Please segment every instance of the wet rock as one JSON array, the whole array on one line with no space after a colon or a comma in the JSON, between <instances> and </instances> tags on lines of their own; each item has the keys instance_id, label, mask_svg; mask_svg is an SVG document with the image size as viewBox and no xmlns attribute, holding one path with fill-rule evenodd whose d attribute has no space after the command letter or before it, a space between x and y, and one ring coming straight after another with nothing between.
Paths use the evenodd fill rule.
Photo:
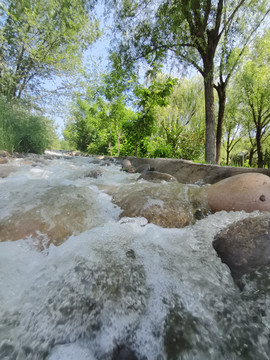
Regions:
<instances>
[{"instance_id":1,"label":"wet rock","mask_svg":"<svg viewBox=\"0 0 270 360\"><path fill-rule=\"evenodd\" d=\"M10 153L6 152L8 151L0 150L0 157L9 157L10 155Z\"/></svg>"},{"instance_id":2,"label":"wet rock","mask_svg":"<svg viewBox=\"0 0 270 360\"><path fill-rule=\"evenodd\" d=\"M126 159L123 159L122 162L122 168L127 168L132 166L130 160Z\"/></svg>"},{"instance_id":3,"label":"wet rock","mask_svg":"<svg viewBox=\"0 0 270 360\"><path fill-rule=\"evenodd\" d=\"M149 172L151 168L149 164L143 164L141 165L135 169L135 173L139 173L144 174L148 172L148 170Z\"/></svg>"},{"instance_id":4,"label":"wet rock","mask_svg":"<svg viewBox=\"0 0 270 360\"><path fill-rule=\"evenodd\" d=\"M111 166L111 164L110 160L104 160L106 159L102 160L100 163L100 166Z\"/></svg>"},{"instance_id":5,"label":"wet rock","mask_svg":"<svg viewBox=\"0 0 270 360\"><path fill-rule=\"evenodd\" d=\"M89 160L89 163L94 164L100 164L102 160L103 159L98 158L94 158L94 159Z\"/></svg>"},{"instance_id":6,"label":"wet rock","mask_svg":"<svg viewBox=\"0 0 270 360\"><path fill-rule=\"evenodd\" d=\"M122 169L121 170L129 173L133 173L135 172L135 168L131 165L131 162L127 159L123 159L121 165L122 165Z\"/></svg>"},{"instance_id":7,"label":"wet rock","mask_svg":"<svg viewBox=\"0 0 270 360\"><path fill-rule=\"evenodd\" d=\"M6 166L0 167L0 178L4 178L8 177L10 173L17 171L17 167L13 166L8 166L10 165Z\"/></svg>"},{"instance_id":8,"label":"wet rock","mask_svg":"<svg viewBox=\"0 0 270 360\"><path fill-rule=\"evenodd\" d=\"M93 170L89 170L85 175L85 177L88 177L96 179L101 176L102 176L102 173L101 169L91 169Z\"/></svg>"},{"instance_id":9,"label":"wet rock","mask_svg":"<svg viewBox=\"0 0 270 360\"><path fill-rule=\"evenodd\" d=\"M204 208L206 203L204 191L202 188L199 193L198 188L194 188L196 192L197 196L196 202L190 200L192 195L187 196L188 192L187 187L178 183L167 184L145 183L138 183L119 187L113 195L112 201L123 209L120 217L145 217L149 222L163 227L174 228L181 228L194 223L195 221L194 213L196 212L198 206L202 209ZM194 205L197 207L195 211ZM191 193L193 189L190 189Z\"/></svg>"},{"instance_id":10,"label":"wet rock","mask_svg":"<svg viewBox=\"0 0 270 360\"><path fill-rule=\"evenodd\" d=\"M66 239L72 235L76 235L86 230L103 223L104 217L99 213L97 201L94 194L90 189L71 186L59 186L46 192L35 201L39 204L32 205L32 209L20 209L14 213L0 220L0 241L15 241L21 239L28 239L37 249L42 250L46 248L52 243L55 245L61 245Z\"/></svg>"},{"instance_id":11,"label":"wet rock","mask_svg":"<svg viewBox=\"0 0 270 360\"><path fill-rule=\"evenodd\" d=\"M114 351L113 355L112 360L138 360L138 358L135 354L133 350L132 350L128 347L124 345L120 345L122 346L118 346Z\"/></svg>"},{"instance_id":12,"label":"wet rock","mask_svg":"<svg viewBox=\"0 0 270 360\"><path fill-rule=\"evenodd\" d=\"M134 173L135 172L135 168L131 166L127 167L124 167L120 170L130 173Z\"/></svg>"},{"instance_id":13,"label":"wet rock","mask_svg":"<svg viewBox=\"0 0 270 360\"><path fill-rule=\"evenodd\" d=\"M187 184L194 184L199 182L203 184L214 184L223 179L236 175L244 173L261 173L270 176L270 169L251 169L240 167L221 166L217 165L203 164L194 163L190 161L178 159L154 158L143 158L129 157L126 159L130 160L132 166L136 168L143 164L148 164L156 171L169 174L175 177L177 180L179 182Z\"/></svg>"},{"instance_id":14,"label":"wet rock","mask_svg":"<svg viewBox=\"0 0 270 360\"><path fill-rule=\"evenodd\" d=\"M196 319L191 316L183 307L179 308L176 304L175 308L171 309L165 321L165 331L164 344L168 359L176 359L180 358L180 354L192 348L191 340L194 333L196 333Z\"/></svg>"},{"instance_id":15,"label":"wet rock","mask_svg":"<svg viewBox=\"0 0 270 360\"><path fill-rule=\"evenodd\" d=\"M137 179L143 179L148 181L157 182L165 181L168 182L177 182L176 178L171 175L168 174L155 171L147 171L146 173L142 173L142 175Z\"/></svg>"},{"instance_id":16,"label":"wet rock","mask_svg":"<svg viewBox=\"0 0 270 360\"><path fill-rule=\"evenodd\" d=\"M247 212L251 212L255 210L264 211L270 211L270 177L266 175L258 173L249 173L245 174L239 174L223 180L209 187L208 194L208 202L212 212L215 212L223 210L228 211L239 211L243 210Z\"/></svg>"},{"instance_id":17,"label":"wet rock","mask_svg":"<svg viewBox=\"0 0 270 360\"><path fill-rule=\"evenodd\" d=\"M230 268L233 278L237 281L245 274L254 272L255 271L262 266L270 265L270 214L262 214L255 217L250 217L233 224L216 235L213 242L213 246L221 260Z\"/></svg>"},{"instance_id":18,"label":"wet rock","mask_svg":"<svg viewBox=\"0 0 270 360\"><path fill-rule=\"evenodd\" d=\"M4 157L0 157L0 164L4 164L8 163L8 159Z\"/></svg>"}]
</instances>

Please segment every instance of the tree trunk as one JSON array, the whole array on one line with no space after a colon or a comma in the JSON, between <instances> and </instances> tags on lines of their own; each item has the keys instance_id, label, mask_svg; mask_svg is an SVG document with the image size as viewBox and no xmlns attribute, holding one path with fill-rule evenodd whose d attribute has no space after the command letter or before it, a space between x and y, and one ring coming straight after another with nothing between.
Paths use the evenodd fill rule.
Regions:
<instances>
[{"instance_id":1,"label":"tree trunk","mask_svg":"<svg viewBox=\"0 0 270 360\"><path fill-rule=\"evenodd\" d=\"M120 136L118 131L117 133L117 155L119 158L120 150Z\"/></svg>"},{"instance_id":2,"label":"tree trunk","mask_svg":"<svg viewBox=\"0 0 270 360\"><path fill-rule=\"evenodd\" d=\"M217 122L216 143L216 160L217 164L220 164L221 145L222 141L222 137L223 123L225 110L226 94L226 85L223 81L222 83L217 83L219 84L215 87L217 91L219 100L218 120Z\"/></svg>"},{"instance_id":3,"label":"tree trunk","mask_svg":"<svg viewBox=\"0 0 270 360\"><path fill-rule=\"evenodd\" d=\"M206 76L204 78L205 105L205 120L206 124L205 141L205 161L208 163L216 163L216 129L214 109L214 98L213 75L213 66L210 65L209 70L205 72Z\"/></svg>"},{"instance_id":4,"label":"tree trunk","mask_svg":"<svg viewBox=\"0 0 270 360\"><path fill-rule=\"evenodd\" d=\"M258 164L257 162L258 168L263 168L263 157L261 141L261 131L260 127L257 127L256 136L257 153L258 155Z\"/></svg>"},{"instance_id":5,"label":"tree trunk","mask_svg":"<svg viewBox=\"0 0 270 360\"><path fill-rule=\"evenodd\" d=\"M229 143L230 139L230 130L227 135L227 139L226 150L226 165L229 165L229 162L230 150L231 152L230 147L230 141Z\"/></svg>"},{"instance_id":6,"label":"tree trunk","mask_svg":"<svg viewBox=\"0 0 270 360\"><path fill-rule=\"evenodd\" d=\"M249 157L249 166L252 167L253 156L255 152L253 148L250 150Z\"/></svg>"}]
</instances>

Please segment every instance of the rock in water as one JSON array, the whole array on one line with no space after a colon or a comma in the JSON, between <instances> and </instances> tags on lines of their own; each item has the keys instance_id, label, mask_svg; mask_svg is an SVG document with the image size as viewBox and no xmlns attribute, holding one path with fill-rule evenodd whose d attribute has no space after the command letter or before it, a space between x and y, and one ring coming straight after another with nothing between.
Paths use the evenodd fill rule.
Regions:
<instances>
[{"instance_id":1,"label":"rock in water","mask_svg":"<svg viewBox=\"0 0 270 360\"><path fill-rule=\"evenodd\" d=\"M214 212L225 210L226 211L239 211L243 210L247 212L251 212L255 210L264 211L270 211L270 177L259 173L247 173L233 176L225 179L209 187L208 194L208 203L213 213Z\"/></svg>"},{"instance_id":2,"label":"rock in water","mask_svg":"<svg viewBox=\"0 0 270 360\"><path fill-rule=\"evenodd\" d=\"M174 228L182 228L189 225L194 224L196 220L194 214L199 208L202 212L207 211L205 205L206 201L205 198L204 189L200 189L196 187L192 187L188 188L184 185L179 183L164 184L156 183L138 183L125 185L118 188L113 195L112 201L122 209L121 217L145 217L149 222L163 227Z\"/></svg>"},{"instance_id":3,"label":"rock in water","mask_svg":"<svg viewBox=\"0 0 270 360\"><path fill-rule=\"evenodd\" d=\"M177 182L176 178L169 174L159 172L155 171L147 171L146 173L142 173L142 175L137 179L143 179L148 181L157 182L165 181L168 182Z\"/></svg>"},{"instance_id":4,"label":"rock in water","mask_svg":"<svg viewBox=\"0 0 270 360\"><path fill-rule=\"evenodd\" d=\"M255 271L263 266L270 265L270 214L263 214L256 217L250 217L233 224L216 235L212 245L223 262L230 268L232 275L235 280L239 280L244 275Z\"/></svg>"},{"instance_id":5,"label":"rock in water","mask_svg":"<svg viewBox=\"0 0 270 360\"><path fill-rule=\"evenodd\" d=\"M135 173L147 174L146 173L151 169L149 164L143 164L139 166L135 169Z\"/></svg>"},{"instance_id":6,"label":"rock in water","mask_svg":"<svg viewBox=\"0 0 270 360\"><path fill-rule=\"evenodd\" d=\"M126 159L123 159L122 164L122 168L127 168L132 166L130 160Z\"/></svg>"}]
</instances>

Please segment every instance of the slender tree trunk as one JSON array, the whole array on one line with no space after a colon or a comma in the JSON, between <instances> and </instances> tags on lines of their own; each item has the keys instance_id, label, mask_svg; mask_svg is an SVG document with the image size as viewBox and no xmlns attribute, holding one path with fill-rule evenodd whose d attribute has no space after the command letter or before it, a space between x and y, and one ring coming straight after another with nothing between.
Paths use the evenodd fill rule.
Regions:
<instances>
[{"instance_id":1,"label":"slender tree trunk","mask_svg":"<svg viewBox=\"0 0 270 360\"><path fill-rule=\"evenodd\" d=\"M249 157L249 166L252 167L253 156L255 152L253 148L250 150Z\"/></svg>"},{"instance_id":2,"label":"slender tree trunk","mask_svg":"<svg viewBox=\"0 0 270 360\"><path fill-rule=\"evenodd\" d=\"M120 150L120 136L118 131L117 133L117 155L119 158Z\"/></svg>"},{"instance_id":3,"label":"slender tree trunk","mask_svg":"<svg viewBox=\"0 0 270 360\"><path fill-rule=\"evenodd\" d=\"M230 141L229 143L230 139L230 133L229 131L227 137L226 152L226 165L229 165L230 147Z\"/></svg>"},{"instance_id":4,"label":"slender tree trunk","mask_svg":"<svg viewBox=\"0 0 270 360\"><path fill-rule=\"evenodd\" d=\"M108 146L109 148L110 156L112 156L111 141L112 136L111 133L112 132L111 127L111 119L110 122L110 129L109 142Z\"/></svg>"},{"instance_id":5,"label":"slender tree trunk","mask_svg":"<svg viewBox=\"0 0 270 360\"><path fill-rule=\"evenodd\" d=\"M258 164L257 162L258 168L263 168L263 157L261 141L261 131L260 127L257 127L256 138L257 151L258 157Z\"/></svg>"},{"instance_id":6,"label":"slender tree trunk","mask_svg":"<svg viewBox=\"0 0 270 360\"><path fill-rule=\"evenodd\" d=\"M222 83L220 83L215 87L217 91L219 100L219 104L218 117L217 123L216 142L216 160L217 164L220 164L220 160L221 148L222 139L223 123L225 110L226 94L226 85L223 81Z\"/></svg>"},{"instance_id":7,"label":"slender tree trunk","mask_svg":"<svg viewBox=\"0 0 270 360\"><path fill-rule=\"evenodd\" d=\"M229 162L230 150L227 149L226 163L226 165L229 165Z\"/></svg>"},{"instance_id":8,"label":"slender tree trunk","mask_svg":"<svg viewBox=\"0 0 270 360\"><path fill-rule=\"evenodd\" d=\"M205 102L205 119L206 123L205 144L205 161L209 163L216 163L216 129L214 109L214 97L213 74L213 67L210 63L210 66L208 66L209 70L205 72L204 82Z\"/></svg>"}]
</instances>

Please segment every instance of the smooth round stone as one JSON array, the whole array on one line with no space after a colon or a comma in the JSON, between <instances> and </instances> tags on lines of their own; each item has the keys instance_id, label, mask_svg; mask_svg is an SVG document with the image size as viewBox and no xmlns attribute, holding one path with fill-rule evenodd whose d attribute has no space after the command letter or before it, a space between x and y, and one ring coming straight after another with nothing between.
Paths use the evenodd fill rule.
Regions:
<instances>
[{"instance_id":1,"label":"smooth round stone","mask_svg":"<svg viewBox=\"0 0 270 360\"><path fill-rule=\"evenodd\" d=\"M224 210L227 211L239 211L243 210L250 213L256 210L263 211L270 211L270 177L259 173L247 173L233 176L225 179L209 187L207 197L209 206L212 212L216 212Z\"/></svg>"}]
</instances>

